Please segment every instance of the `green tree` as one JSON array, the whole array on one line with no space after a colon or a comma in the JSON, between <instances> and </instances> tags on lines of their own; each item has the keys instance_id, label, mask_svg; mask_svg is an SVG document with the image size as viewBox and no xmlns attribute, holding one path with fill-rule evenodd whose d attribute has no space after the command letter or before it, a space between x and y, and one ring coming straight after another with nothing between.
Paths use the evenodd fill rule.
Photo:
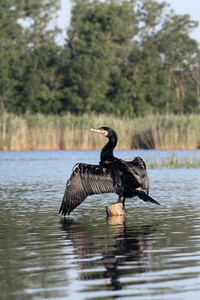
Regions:
<instances>
[{"instance_id":1,"label":"green tree","mask_svg":"<svg viewBox=\"0 0 200 300\"><path fill-rule=\"evenodd\" d=\"M128 90L128 97L133 106L133 111L138 115L144 115L150 111L155 112L162 112L171 111L177 113L181 113L185 111L186 100L187 96L187 79L190 71L196 69L195 60L199 50L197 42L189 37L190 30L197 26L196 22L190 20L189 15L177 16L172 10L168 14L166 2L159 4L155 1L146 0L142 1L138 1L135 8L138 18L139 30L137 42L134 46L129 58L129 62L124 74L129 79Z\"/></svg>"},{"instance_id":2,"label":"green tree","mask_svg":"<svg viewBox=\"0 0 200 300\"><path fill-rule=\"evenodd\" d=\"M163 25L161 29L157 35L157 40L159 51L162 56L162 65L163 69L167 70L168 76L168 83L167 81L168 93L167 93L169 101L171 97L171 102L169 104L174 112L179 113L184 113L184 103L187 92L187 80L188 72L194 68L194 60L197 55L199 51L197 41L189 37L189 33L191 29L196 27L198 24L190 19L189 15L182 15L184 16L175 15L173 11L172 13L164 19ZM173 90L173 98L169 95Z\"/></svg>"},{"instance_id":3,"label":"green tree","mask_svg":"<svg viewBox=\"0 0 200 300\"><path fill-rule=\"evenodd\" d=\"M128 114L144 115L149 112L161 105L162 101L161 96L162 93L159 84L161 74L160 70L161 60L155 38L156 28L160 23L164 6L164 4L159 4L154 1L132 1L133 9L137 16L138 32L137 36L132 41L131 51L129 53L128 62L122 70L123 72L121 76L119 87L115 94L115 98L123 99L123 103L126 103ZM158 95L159 97L159 104L158 101Z\"/></svg>"},{"instance_id":4,"label":"green tree","mask_svg":"<svg viewBox=\"0 0 200 300\"><path fill-rule=\"evenodd\" d=\"M8 1L0 1L0 62L1 66L0 75L0 98L1 108L2 112L4 109L18 113L23 113L27 110L34 111L56 112L59 107L58 101L53 99L59 86L58 81L58 77L55 70L57 68L56 63L59 58L60 49L55 42L56 35L59 31L57 28L49 29L49 23L59 7L60 0L38 0L36 1L10 0Z\"/></svg>"},{"instance_id":5,"label":"green tree","mask_svg":"<svg viewBox=\"0 0 200 300\"><path fill-rule=\"evenodd\" d=\"M107 1L103 3L99 1L92 2L86 0L84 1L74 1L75 5L72 10L72 19L71 26L68 32L68 41L67 48L69 47L71 54L71 62L66 84L66 98L69 103L68 108L75 112L81 111L112 112L116 109L116 104L112 100L108 102L106 97L112 88L110 84L111 81L116 82L120 74L122 66L127 63L128 55L132 46L131 39L135 34L137 29L135 22L135 15L131 5L127 0L120 3L116 1Z\"/></svg>"},{"instance_id":6,"label":"green tree","mask_svg":"<svg viewBox=\"0 0 200 300\"><path fill-rule=\"evenodd\" d=\"M104 1L74 0L73 3L71 23L67 33L68 37L64 46L57 46L56 37L59 32L57 27L51 29L50 22L56 16L61 0L0 0L0 109L20 113L24 113L28 110L32 112L55 113L62 113L66 111L81 113L94 111L98 113L106 112L111 113L143 116L150 112L154 113L173 112L178 114L190 112L200 113L199 48L198 42L190 38L189 34L198 24L190 19L188 15L176 15L166 3L158 3L153 0L132 0L128 1L108 0Z\"/></svg>"},{"instance_id":7,"label":"green tree","mask_svg":"<svg viewBox=\"0 0 200 300\"><path fill-rule=\"evenodd\" d=\"M14 85L15 85L15 79L12 75L12 69L18 64L18 60L19 54L21 50L20 42L22 41L22 26L16 22L20 16L19 12L16 9L15 5L15 1L13 0L6 1L0 0L0 108L2 112L7 108L7 104L12 97Z\"/></svg>"}]
</instances>

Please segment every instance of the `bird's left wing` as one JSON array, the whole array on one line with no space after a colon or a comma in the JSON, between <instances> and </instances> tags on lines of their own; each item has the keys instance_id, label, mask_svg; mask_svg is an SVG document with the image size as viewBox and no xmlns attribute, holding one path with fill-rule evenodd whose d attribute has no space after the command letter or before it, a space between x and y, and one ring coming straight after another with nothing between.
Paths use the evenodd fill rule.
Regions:
<instances>
[{"instance_id":1,"label":"bird's left wing","mask_svg":"<svg viewBox=\"0 0 200 300\"><path fill-rule=\"evenodd\" d=\"M129 166L131 167L133 172L136 176L141 176L139 177L144 178L147 174L146 165L143 159L139 157L135 157L133 160L128 162Z\"/></svg>"},{"instance_id":2,"label":"bird's left wing","mask_svg":"<svg viewBox=\"0 0 200 300\"><path fill-rule=\"evenodd\" d=\"M147 195L149 192L149 179L147 174L146 165L142 158L138 157L135 157L133 160L128 162L128 167L129 173L130 171L134 178L136 183L142 187L143 189L147 190Z\"/></svg>"},{"instance_id":3,"label":"bird's left wing","mask_svg":"<svg viewBox=\"0 0 200 300\"><path fill-rule=\"evenodd\" d=\"M68 180L63 198L59 212L64 215L69 214L86 199L88 195L96 194L111 193L116 192L116 188L114 185L114 179L112 173L105 167L97 165L92 165L79 163L74 166L73 171L69 180Z\"/></svg>"}]
</instances>

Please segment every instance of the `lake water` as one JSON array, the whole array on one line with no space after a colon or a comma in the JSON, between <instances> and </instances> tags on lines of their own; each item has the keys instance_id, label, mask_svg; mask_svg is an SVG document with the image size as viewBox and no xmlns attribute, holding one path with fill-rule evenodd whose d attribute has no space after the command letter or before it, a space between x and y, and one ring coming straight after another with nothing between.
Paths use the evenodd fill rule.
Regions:
<instances>
[{"instance_id":1,"label":"lake water","mask_svg":"<svg viewBox=\"0 0 200 300\"><path fill-rule=\"evenodd\" d=\"M59 216L58 212L64 191L66 182L70 175L73 165L77 162L98 163L100 151L43 151L31 152L0 152L0 287L1 299L17 300L42 299L125 299L153 300L172 299L200 299L200 169L153 169L148 171L150 179L150 195L162 204L161 206L145 203L137 198L127 199L126 206L128 214L126 218L106 218L105 207L117 201L117 195L94 195L90 197L64 220ZM115 151L115 156L126 159L132 159L136 154L144 158L170 155L168 151L135 151ZM191 151L180 151L180 155L191 156L195 154Z\"/></svg>"}]
</instances>

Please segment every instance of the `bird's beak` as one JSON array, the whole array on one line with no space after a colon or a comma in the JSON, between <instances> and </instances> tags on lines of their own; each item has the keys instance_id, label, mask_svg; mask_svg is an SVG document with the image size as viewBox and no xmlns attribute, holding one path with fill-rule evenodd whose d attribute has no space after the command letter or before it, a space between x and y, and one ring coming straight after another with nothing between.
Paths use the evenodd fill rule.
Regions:
<instances>
[{"instance_id":1,"label":"bird's beak","mask_svg":"<svg viewBox=\"0 0 200 300\"><path fill-rule=\"evenodd\" d=\"M95 131L96 132L101 133L101 130L97 128L98 129L90 128L91 131Z\"/></svg>"},{"instance_id":2,"label":"bird's beak","mask_svg":"<svg viewBox=\"0 0 200 300\"><path fill-rule=\"evenodd\" d=\"M98 129L90 128L91 131L93 131L103 134L101 135L105 135L106 131L105 133L105 130L97 128Z\"/></svg>"}]
</instances>

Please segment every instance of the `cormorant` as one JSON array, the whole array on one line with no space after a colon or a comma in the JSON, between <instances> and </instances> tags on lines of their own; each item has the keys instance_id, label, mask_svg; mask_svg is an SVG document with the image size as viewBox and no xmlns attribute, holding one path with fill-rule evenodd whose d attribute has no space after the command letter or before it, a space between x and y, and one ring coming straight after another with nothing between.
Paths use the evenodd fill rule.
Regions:
<instances>
[{"instance_id":1,"label":"cormorant","mask_svg":"<svg viewBox=\"0 0 200 300\"><path fill-rule=\"evenodd\" d=\"M59 212L63 215L69 214L86 199L88 195L108 193L115 193L119 195L118 202L122 202L125 206L125 199L137 196L144 201L160 205L159 203L149 196L149 181L145 163L142 158L136 157L131 161L124 161L113 156L113 151L117 143L117 133L112 129L108 127L101 127L96 129L91 128L90 130L97 132L108 138L108 143L103 148L101 152L101 159L99 165L94 165L82 163L77 163L73 168L71 176L67 182L65 191Z\"/></svg>"}]
</instances>

